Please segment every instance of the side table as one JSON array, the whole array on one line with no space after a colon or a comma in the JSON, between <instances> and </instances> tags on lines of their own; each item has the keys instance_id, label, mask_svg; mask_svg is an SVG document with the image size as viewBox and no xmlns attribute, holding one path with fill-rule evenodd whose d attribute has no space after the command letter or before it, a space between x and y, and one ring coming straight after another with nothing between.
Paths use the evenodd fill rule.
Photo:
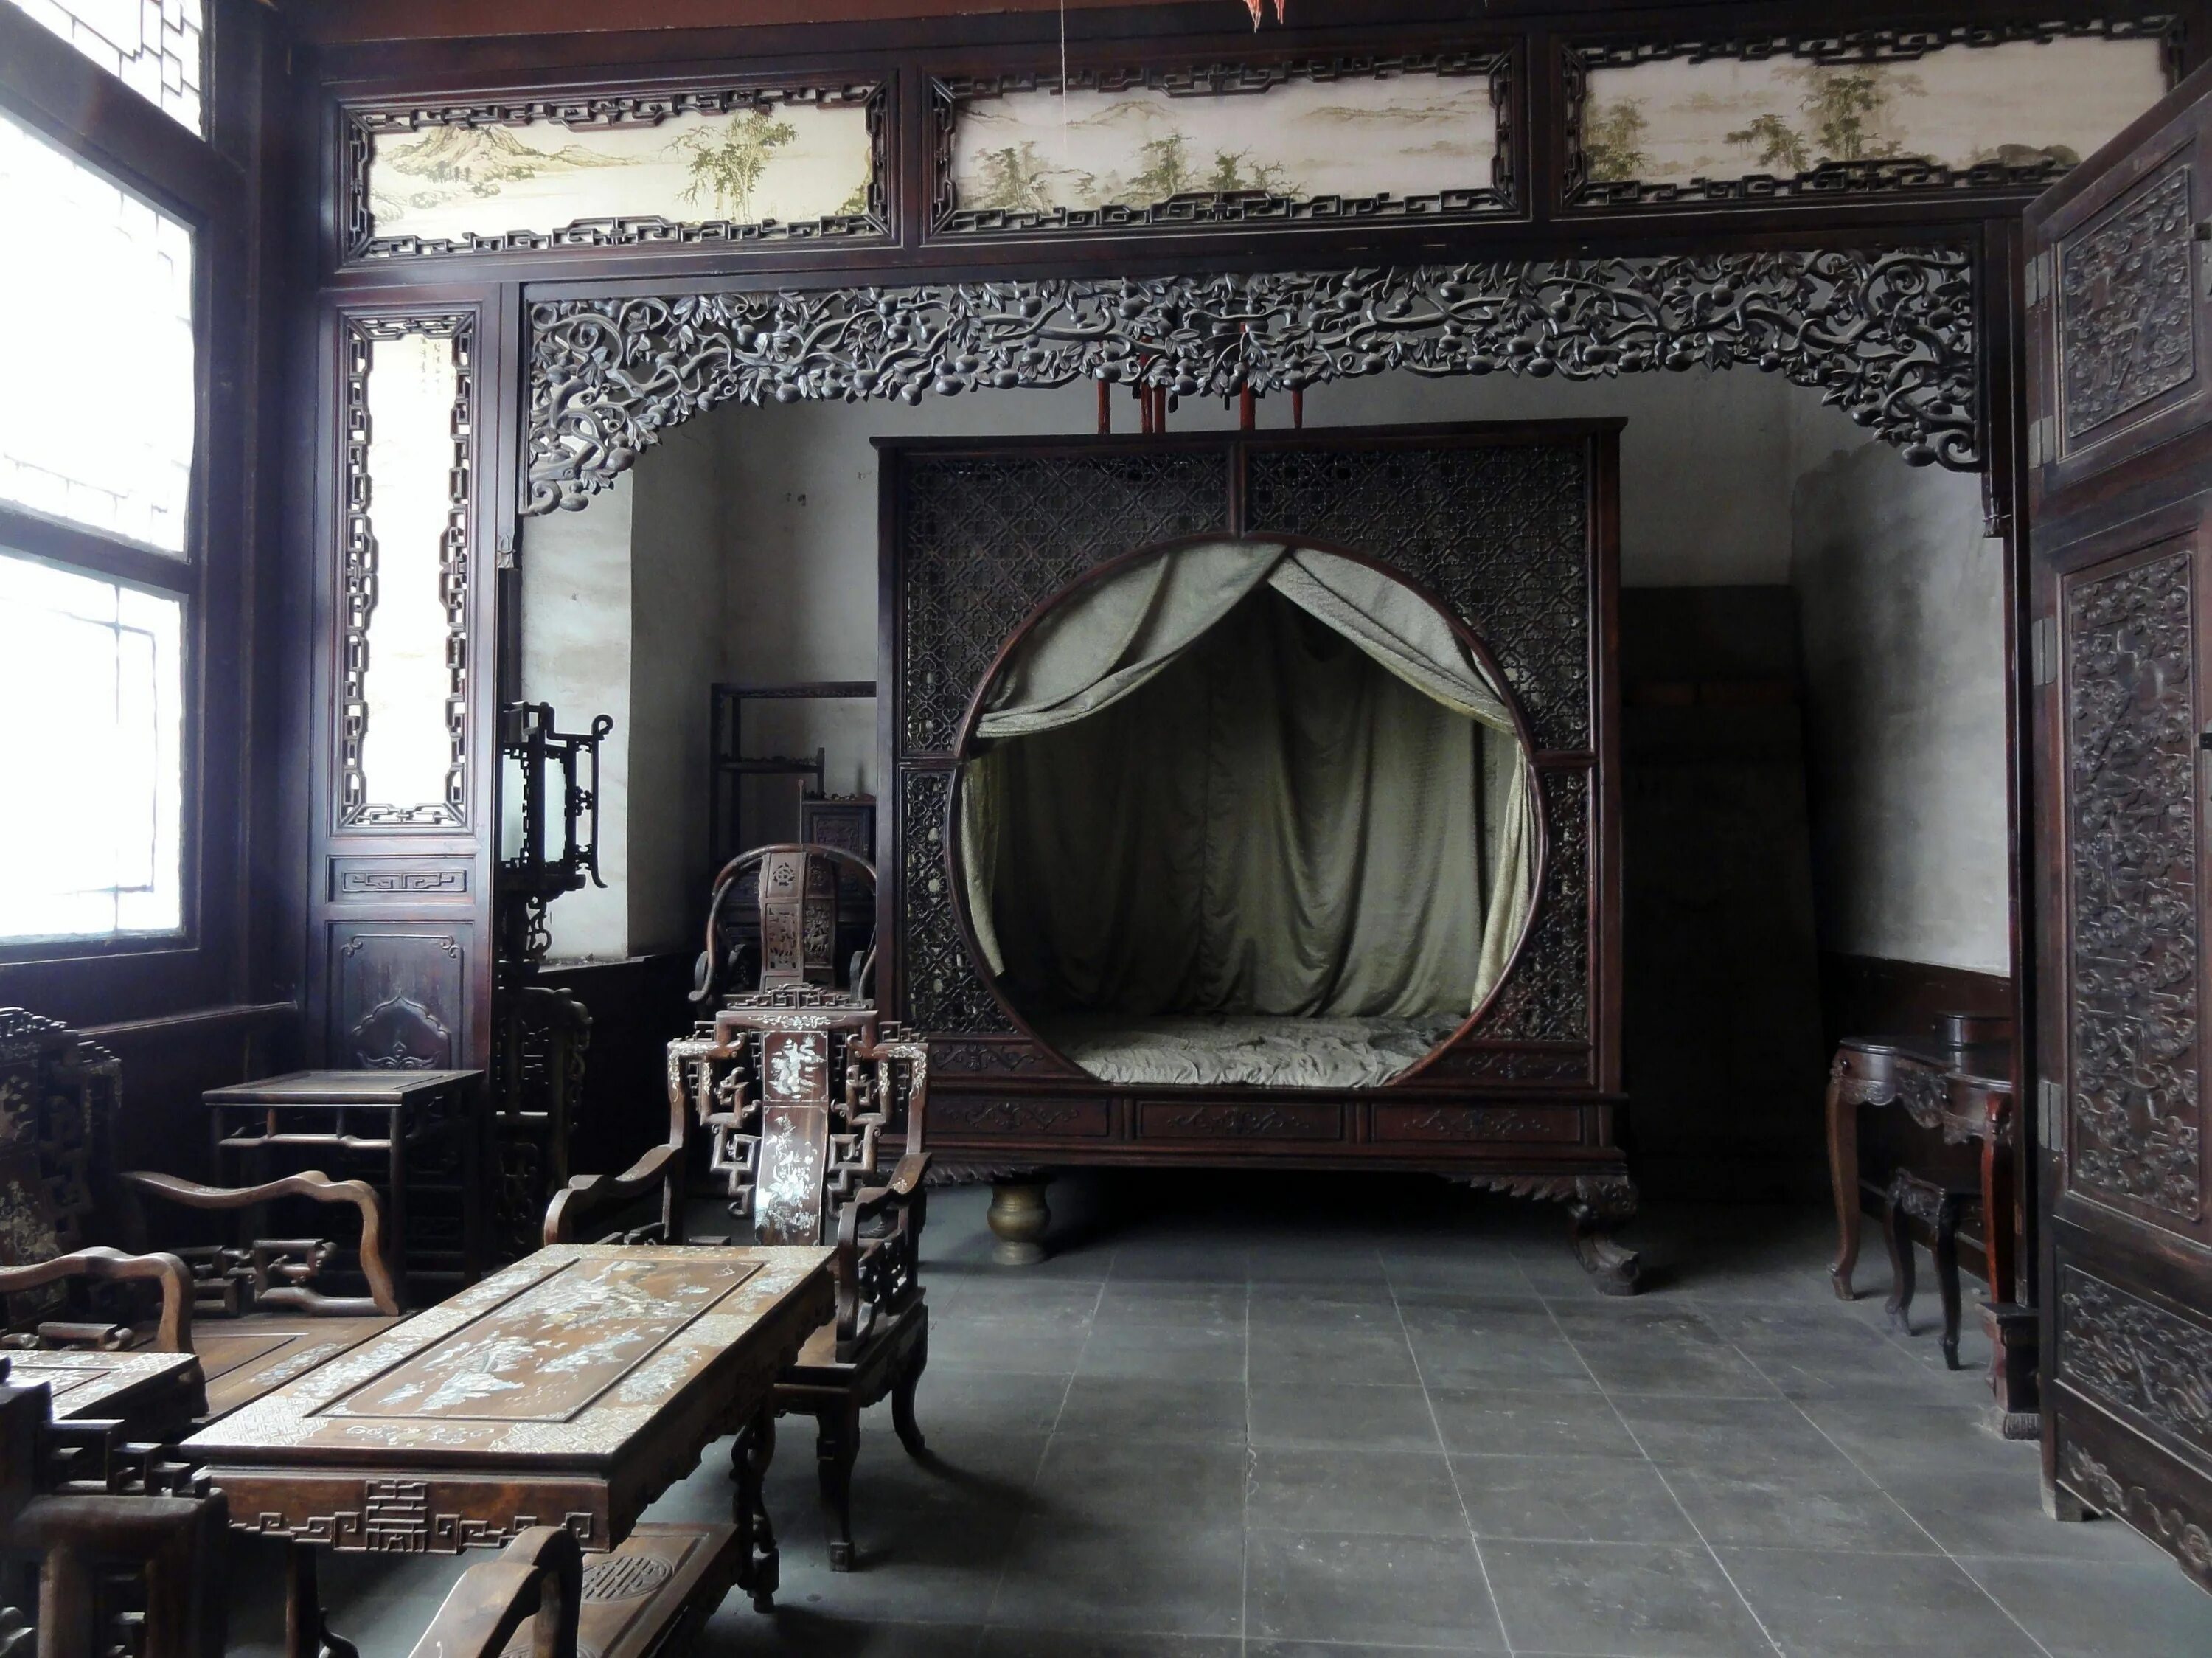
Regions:
<instances>
[{"instance_id":1,"label":"side table","mask_svg":"<svg viewBox=\"0 0 2212 1658\"><path fill-rule=\"evenodd\" d=\"M483 1072L480 1070L306 1070L211 1090L202 1096L210 1112L216 1175L246 1185L314 1163L317 1153L379 1161L386 1210L387 1266L404 1295L411 1283L438 1282L453 1289L476 1283L483 1264ZM428 1234L414 1211L424 1197L444 1201L459 1231L434 1247L410 1231ZM276 1156L286 1158L289 1168L270 1167Z\"/></svg>"},{"instance_id":2,"label":"side table","mask_svg":"<svg viewBox=\"0 0 2212 1658\"><path fill-rule=\"evenodd\" d=\"M1992 1346L1990 1381L2006 1437L2033 1438L2039 1435L2035 1311L2023 1303L2019 1267L2025 1222L2016 1161L2017 1124L2012 1092L2010 1021L1945 1015L1939 1035L1847 1037L1841 1042L1832 1065L1826 1106L1828 1147L1839 1246L1829 1274L1839 1299L1855 1299L1851 1277L1858 1255L1863 1195L1888 1203L1887 1184L1862 1185L1858 1136L1860 1107L1899 1106L1918 1126L1938 1132L1944 1143L1977 1148L1988 1300L1984 1318Z\"/></svg>"}]
</instances>

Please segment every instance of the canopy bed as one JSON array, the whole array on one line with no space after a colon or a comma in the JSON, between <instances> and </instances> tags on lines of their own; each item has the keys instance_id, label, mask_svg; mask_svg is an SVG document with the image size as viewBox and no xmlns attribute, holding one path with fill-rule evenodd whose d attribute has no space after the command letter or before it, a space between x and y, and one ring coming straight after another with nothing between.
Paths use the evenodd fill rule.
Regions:
<instances>
[{"instance_id":1,"label":"canopy bed","mask_svg":"<svg viewBox=\"0 0 2212 1658\"><path fill-rule=\"evenodd\" d=\"M929 1134L940 1161L971 1175L1091 1162L1417 1169L1571 1204L1582 1255L1605 1289L1632 1289L1636 1261L1603 1234L1634 1206L1613 1121L1618 1082L1610 623L1614 584L1616 422L966 442L882 442L887 655L880 689L898 804L885 823L884 990L900 1020L932 1042L941 1098Z\"/></svg>"}]
</instances>

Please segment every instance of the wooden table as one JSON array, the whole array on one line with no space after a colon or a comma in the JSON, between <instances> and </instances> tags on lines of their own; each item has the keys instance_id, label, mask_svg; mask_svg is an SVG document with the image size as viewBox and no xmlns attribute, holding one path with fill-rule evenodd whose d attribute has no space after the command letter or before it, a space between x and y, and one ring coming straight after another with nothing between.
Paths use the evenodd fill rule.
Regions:
<instances>
[{"instance_id":1,"label":"wooden table","mask_svg":"<svg viewBox=\"0 0 2212 1658\"><path fill-rule=\"evenodd\" d=\"M4 1353L7 1380L15 1386L46 1385L51 1393L50 1417L54 1421L120 1421L133 1438L171 1442L190 1432L193 1421L206 1411L201 1362L196 1354L128 1351L22 1350Z\"/></svg>"},{"instance_id":2,"label":"wooden table","mask_svg":"<svg viewBox=\"0 0 2212 1658\"><path fill-rule=\"evenodd\" d=\"M1986 1320L1992 1344L1990 1384L2008 1437L2034 1437L2039 1431L2035 1375L2036 1322L2033 1308L2024 1305L2018 1265L2025 1220L2016 1167L2017 1125L2013 1097L2011 1045L2009 1040L1946 1043L1932 1036L1845 1037L1833 1060L1826 1102L1828 1147L1838 1232L1838 1253L1829 1271L1838 1298L1854 1299L1852 1276L1859 1249L1863 1192L1858 1141L1858 1113L1862 1106L1899 1107L1922 1128L1936 1131L1946 1144L1973 1147L1978 1150L1986 1277L1990 1300Z\"/></svg>"},{"instance_id":3,"label":"wooden table","mask_svg":"<svg viewBox=\"0 0 2212 1658\"><path fill-rule=\"evenodd\" d=\"M475 1282L483 1264L483 1073L480 1070L304 1070L205 1092L217 1179L249 1185L315 1164L317 1154L382 1160L387 1264L404 1295L411 1279L432 1279L456 1288ZM424 1165L439 1155L452 1156L459 1170L435 1186L453 1197L459 1226L457 1249L409 1251L410 1212L434 1182ZM271 1154L284 1154L287 1167L274 1167ZM325 1171L344 1175L344 1167Z\"/></svg>"},{"instance_id":4,"label":"wooden table","mask_svg":"<svg viewBox=\"0 0 2212 1658\"><path fill-rule=\"evenodd\" d=\"M444 1553L501 1545L533 1524L565 1524L586 1550L608 1551L623 1539L650 1502L692 1468L708 1442L736 1431L734 1518L743 1535L738 1582L764 1608L775 1585L776 1554L759 1502L760 1478L773 1446L773 1387L809 1334L835 1314L830 1248L565 1245L549 1247L266 1394L183 1443L228 1496L233 1528L292 1542L287 1639L293 1655L349 1650L323 1629L313 1581L313 1549Z\"/></svg>"}]
</instances>

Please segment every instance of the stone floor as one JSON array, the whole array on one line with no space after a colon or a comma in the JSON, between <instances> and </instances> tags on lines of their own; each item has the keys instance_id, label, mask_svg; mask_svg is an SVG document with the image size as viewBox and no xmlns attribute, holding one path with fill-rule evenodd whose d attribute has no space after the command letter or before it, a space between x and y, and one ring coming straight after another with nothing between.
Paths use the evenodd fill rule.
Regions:
<instances>
[{"instance_id":1,"label":"stone floor","mask_svg":"<svg viewBox=\"0 0 2212 1658\"><path fill-rule=\"evenodd\" d=\"M702 1653L1066 1658L1341 1658L1413 1651L1653 1658L2044 1655L2048 1658L2180 1658L2212 1653L2212 1603L2149 1545L2114 1522L2060 1526L2039 1513L2036 1448L1998 1441L1982 1426L1984 1344L1970 1332L1960 1374L1942 1368L1928 1295L1910 1338L1884 1331L1877 1260L1861 1264L1858 1303L1836 1302L1823 1272L1832 1223L1819 1211L1661 1209L1637 1225L1651 1286L1633 1301L1595 1296L1565 1248L1559 1214L1420 1181L1121 1177L1056 1185L1056 1255L1041 1268L994 1268L978 1191L934 1195L927 1253L933 1354L918 1401L930 1455L909 1460L880 1408L868 1414L854 1496L860 1570L827 1572L813 1503L811 1423L787 1422L769 1488L785 1549L778 1610L763 1618L733 1596L700 1643ZM447 1560L347 1561L325 1568L334 1625L370 1655L407 1651L459 1567ZM270 1564L244 1553L237 1649L273 1650ZM668 1518L726 1513L726 1464L714 1454L655 1511Z\"/></svg>"}]
</instances>

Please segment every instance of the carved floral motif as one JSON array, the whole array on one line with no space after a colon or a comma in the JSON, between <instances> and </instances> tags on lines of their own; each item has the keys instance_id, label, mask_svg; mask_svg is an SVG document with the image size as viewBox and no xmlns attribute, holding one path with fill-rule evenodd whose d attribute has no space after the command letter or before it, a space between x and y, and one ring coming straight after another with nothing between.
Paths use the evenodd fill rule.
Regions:
<instances>
[{"instance_id":1,"label":"carved floral motif","mask_svg":"<svg viewBox=\"0 0 2212 1658\"><path fill-rule=\"evenodd\" d=\"M2069 817L2071 1092L2069 1148L2070 1184L2195 1222L2203 1208L2199 1135L2197 746L2193 712L2192 574L2188 553L2180 552L2079 582L2068 600L2066 756Z\"/></svg>"},{"instance_id":2,"label":"carved floral motif","mask_svg":"<svg viewBox=\"0 0 2212 1658\"><path fill-rule=\"evenodd\" d=\"M1686 366L1758 366L1817 390L1920 463L1972 470L1982 463L1975 411L1974 295L1971 257L1960 247L1920 246L1881 251L1783 250L1674 257L1375 268L1334 272L1245 273L541 301L531 308L526 512L580 508L672 425L727 401L902 399L990 387L1051 387L1085 379L1163 386L1182 396L1277 392L1399 369L1430 375L1502 373L1585 380Z\"/></svg>"},{"instance_id":3,"label":"carved floral motif","mask_svg":"<svg viewBox=\"0 0 2212 1658\"><path fill-rule=\"evenodd\" d=\"M2191 380L2196 374L2191 173L2185 165L2176 169L2057 250L2057 303L2065 429L2069 439L2078 438Z\"/></svg>"},{"instance_id":4,"label":"carved floral motif","mask_svg":"<svg viewBox=\"0 0 2212 1658\"><path fill-rule=\"evenodd\" d=\"M2057 1348L2059 1373L2066 1381L2176 1436L2212 1451L2212 1331L2069 1265L2061 1274Z\"/></svg>"}]
</instances>

